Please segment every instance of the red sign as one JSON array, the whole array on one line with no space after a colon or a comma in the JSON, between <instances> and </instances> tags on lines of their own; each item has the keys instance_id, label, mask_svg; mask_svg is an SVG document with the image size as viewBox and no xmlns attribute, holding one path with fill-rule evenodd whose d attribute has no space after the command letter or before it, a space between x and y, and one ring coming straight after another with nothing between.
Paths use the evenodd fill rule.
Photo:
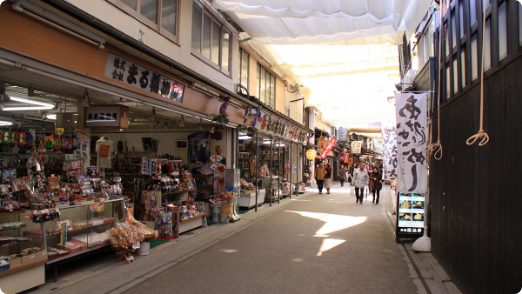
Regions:
<instances>
[{"instance_id":1,"label":"red sign","mask_svg":"<svg viewBox=\"0 0 522 294\"><path fill-rule=\"evenodd\" d=\"M346 164L350 163L349 162L349 155L348 153L344 153L343 156L343 162Z\"/></svg>"},{"instance_id":2,"label":"red sign","mask_svg":"<svg viewBox=\"0 0 522 294\"><path fill-rule=\"evenodd\" d=\"M336 143L336 141L335 139L331 139L327 145L321 153L320 156L321 159L324 159L328 153L332 150Z\"/></svg>"}]
</instances>

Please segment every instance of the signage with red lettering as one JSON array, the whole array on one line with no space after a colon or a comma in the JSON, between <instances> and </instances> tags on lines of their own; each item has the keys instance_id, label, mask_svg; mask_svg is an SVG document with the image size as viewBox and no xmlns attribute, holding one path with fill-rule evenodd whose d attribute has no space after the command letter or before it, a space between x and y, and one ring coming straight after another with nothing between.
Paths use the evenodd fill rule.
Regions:
<instances>
[{"instance_id":1,"label":"signage with red lettering","mask_svg":"<svg viewBox=\"0 0 522 294\"><path fill-rule=\"evenodd\" d=\"M336 141L335 139L331 139L327 145L321 153L320 156L321 159L324 159L328 153L332 150L336 143Z\"/></svg>"}]
</instances>

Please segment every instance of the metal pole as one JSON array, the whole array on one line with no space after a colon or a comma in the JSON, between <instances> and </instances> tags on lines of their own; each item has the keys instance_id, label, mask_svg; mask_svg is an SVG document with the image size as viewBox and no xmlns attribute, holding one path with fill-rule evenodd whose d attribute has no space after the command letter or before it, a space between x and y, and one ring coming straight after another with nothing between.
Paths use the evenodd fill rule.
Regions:
<instances>
[{"instance_id":1,"label":"metal pole","mask_svg":"<svg viewBox=\"0 0 522 294\"><path fill-rule=\"evenodd\" d=\"M281 140L278 140L279 144L278 149L278 167L279 171L278 186L278 204L280 203L281 193L281 181L283 173L282 175L281 171L280 157L281 149Z\"/></svg>"},{"instance_id":2,"label":"metal pole","mask_svg":"<svg viewBox=\"0 0 522 294\"><path fill-rule=\"evenodd\" d=\"M256 142L255 140L256 148L256 153L254 159L255 157L256 162L255 166L256 184L256 191L255 208L256 213L258 209L258 192L259 186L258 188L259 183L258 178L258 173L259 149L259 133L256 133Z\"/></svg>"},{"instance_id":3,"label":"metal pole","mask_svg":"<svg viewBox=\"0 0 522 294\"><path fill-rule=\"evenodd\" d=\"M297 145L298 152L297 153L298 158L297 163L297 171L296 178L297 183L299 183L300 168L300 164L302 161L302 155L301 157L302 150L302 146L299 142Z\"/></svg>"},{"instance_id":4,"label":"metal pole","mask_svg":"<svg viewBox=\"0 0 522 294\"><path fill-rule=\"evenodd\" d=\"M271 138L270 157L270 163L269 176L270 176L269 180L271 191L270 199L270 203L269 205L271 208L273 199L271 198L275 197L275 193L274 188L272 184L273 175L272 171L273 167L273 154L274 148L273 150L274 145L273 142L274 138L272 136Z\"/></svg>"},{"instance_id":5,"label":"metal pole","mask_svg":"<svg viewBox=\"0 0 522 294\"><path fill-rule=\"evenodd\" d=\"M289 147L289 156L288 158L290 170L289 175L289 188L290 186L289 193L290 200L293 192L291 188L292 186L292 172L291 174L292 168L292 164L291 166L292 159L291 154L292 156L292 143L290 140Z\"/></svg>"}]
</instances>

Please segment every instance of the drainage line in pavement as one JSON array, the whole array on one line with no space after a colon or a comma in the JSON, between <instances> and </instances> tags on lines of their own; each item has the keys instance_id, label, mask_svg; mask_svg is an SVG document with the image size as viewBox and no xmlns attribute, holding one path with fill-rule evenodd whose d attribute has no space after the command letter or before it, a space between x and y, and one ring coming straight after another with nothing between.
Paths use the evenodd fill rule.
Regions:
<instances>
[{"instance_id":1,"label":"drainage line in pavement","mask_svg":"<svg viewBox=\"0 0 522 294\"><path fill-rule=\"evenodd\" d=\"M432 294L425 280L416 264L412 258L408 250L403 242L401 242L402 245L408 257L411 261L415 269L427 293L428 294Z\"/></svg>"}]
</instances>

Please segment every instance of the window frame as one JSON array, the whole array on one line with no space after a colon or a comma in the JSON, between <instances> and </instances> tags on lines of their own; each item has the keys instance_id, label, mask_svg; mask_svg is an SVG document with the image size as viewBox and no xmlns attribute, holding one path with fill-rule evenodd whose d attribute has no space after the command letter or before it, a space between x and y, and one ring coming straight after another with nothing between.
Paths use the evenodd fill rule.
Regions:
<instances>
[{"instance_id":1,"label":"window frame","mask_svg":"<svg viewBox=\"0 0 522 294\"><path fill-rule=\"evenodd\" d=\"M231 78L232 72L232 47L233 36L231 32L226 28L224 24L216 19L211 13L206 10L204 6L197 1L193 1L192 9L194 9L194 5L196 5L200 8L202 12L200 42L200 47L199 51L192 47L192 39L191 41L191 53L203 62ZM203 50L204 28L204 21L206 15L211 20L210 33L210 57L204 56L202 52ZM219 48L219 52L218 65L212 61L212 52L214 29L214 24L216 24L220 27ZM223 68L223 51L224 37L225 33L228 33L230 37L229 39L228 70ZM192 25L194 21L193 19L191 22L191 28L193 27Z\"/></svg>"},{"instance_id":2,"label":"window frame","mask_svg":"<svg viewBox=\"0 0 522 294\"><path fill-rule=\"evenodd\" d=\"M182 0L176 0L176 7L175 34L173 34L166 29L162 27L161 22L162 18L161 11L163 0L158 0L157 8L157 12L156 19L157 23L152 22L146 17L140 13L141 5L141 0L137 0L137 6L136 10L120 0L105 0L107 1L126 13L133 17L148 27L152 29L164 37L168 39L174 43L179 46L178 40L179 36L180 18L179 14L180 10L180 4Z\"/></svg>"},{"instance_id":3,"label":"window frame","mask_svg":"<svg viewBox=\"0 0 522 294\"><path fill-rule=\"evenodd\" d=\"M258 62L257 65L257 69L258 77L257 75L258 86L257 93L258 97L257 98L270 107L275 109L276 99L276 90L277 78L274 74L264 67ZM261 80L264 75L265 86L264 84L264 100L260 98L262 97L261 88ZM271 95L273 95L273 101L269 101L271 100ZM274 80L274 84L272 86L271 81ZM267 79L267 75L270 77ZM270 103L273 102L273 104Z\"/></svg>"},{"instance_id":4,"label":"window frame","mask_svg":"<svg viewBox=\"0 0 522 294\"><path fill-rule=\"evenodd\" d=\"M240 47L239 50L239 71L238 69L239 76L238 83L249 91L249 82L250 62L250 54ZM244 53L247 57L247 63L246 74L246 84L245 86L242 82L243 68L243 55Z\"/></svg>"}]
</instances>

